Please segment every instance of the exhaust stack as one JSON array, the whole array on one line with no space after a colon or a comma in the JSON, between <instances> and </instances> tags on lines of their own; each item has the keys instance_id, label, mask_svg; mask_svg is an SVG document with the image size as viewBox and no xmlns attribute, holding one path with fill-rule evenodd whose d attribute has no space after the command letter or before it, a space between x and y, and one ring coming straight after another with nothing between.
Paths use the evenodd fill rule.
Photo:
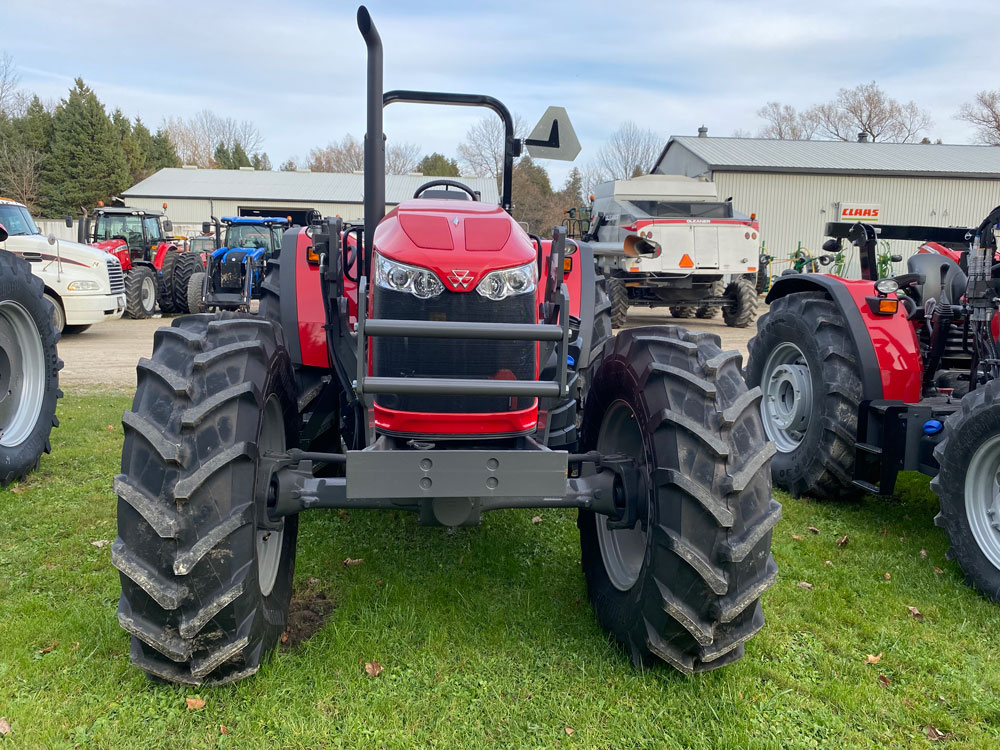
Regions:
<instances>
[{"instance_id":1,"label":"exhaust stack","mask_svg":"<svg viewBox=\"0 0 1000 750\"><path fill-rule=\"evenodd\" d=\"M366 7L360 6L357 13L358 26L367 46L367 124L364 146L364 273L370 266L374 232L376 227L385 214L385 150L383 128L383 50L380 36Z\"/></svg>"}]
</instances>

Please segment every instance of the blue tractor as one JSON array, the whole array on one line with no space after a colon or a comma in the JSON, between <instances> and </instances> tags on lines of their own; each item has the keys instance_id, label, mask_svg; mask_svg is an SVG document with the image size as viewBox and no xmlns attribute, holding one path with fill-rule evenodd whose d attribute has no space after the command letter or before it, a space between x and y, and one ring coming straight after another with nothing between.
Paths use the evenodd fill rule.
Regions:
<instances>
[{"instance_id":1,"label":"blue tractor","mask_svg":"<svg viewBox=\"0 0 1000 750\"><path fill-rule=\"evenodd\" d=\"M282 234L290 225L289 219L284 217L224 217L220 220L212 216L212 221L203 223L203 234L214 233L214 250L205 254L205 269L192 274L188 283L188 308L190 312L203 312L209 310L248 310L251 300L259 297L259 291L266 263L280 252Z\"/></svg>"}]
</instances>

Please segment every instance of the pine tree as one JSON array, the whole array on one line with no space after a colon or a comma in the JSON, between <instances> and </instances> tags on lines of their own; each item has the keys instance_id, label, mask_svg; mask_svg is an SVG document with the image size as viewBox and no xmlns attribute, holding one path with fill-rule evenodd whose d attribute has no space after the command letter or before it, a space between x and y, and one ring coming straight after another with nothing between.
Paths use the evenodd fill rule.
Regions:
<instances>
[{"instance_id":1,"label":"pine tree","mask_svg":"<svg viewBox=\"0 0 1000 750\"><path fill-rule=\"evenodd\" d=\"M129 165L121 149L120 135L95 93L78 77L67 98L61 101L53 116L53 132L51 149L44 166L42 192L44 213L51 216L77 210L80 206L92 206L99 200L108 200L130 186Z\"/></svg>"},{"instance_id":2,"label":"pine tree","mask_svg":"<svg viewBox=\"0 0 1000 750\"><path fill-rule=\"evenodd\" d=\"M423 157L417 166L417 170L426 176L459 177L460 173L457 162L453 159L449 159L440 153L434 152Z\"/></svg>"},{"instance_id":3,"label":"pine tree","mask_svg":"<svg viewBox=\"0 0 1000 750\"><path fill-rule=\"evenodd\" d=\"M117 107L111 117L112 123L119 134L121 151L127 162L130 176L130 185L136 184L146 177L145 170L146 156L141 142L136 136L130 121Z\"/></svg>"},{"instance_id":4,"label":"pine tree","mask_svg":"<svg viewBox=\"0 0 1000 750\"><path fill-rule=\"evenodd\" d=\"M231 152L231 169L238 169L242 167L249 167L253 166L252 162L241 144L237 142L234 145Z\"/></svg>"},{"instance_id":5,"label":"pine tree","mask_svg":"<svg viewBox=\"0 0 1000 750\"><path fill-rule=\"evenodd\" d=\"M181 166L181 161L166 131L161 128L153 135L151 148L147 152L147 170L151 173L164 168L175 168Z\"/></svg>"},{"instance_id":6,"label":"pine tree","mask_svg":"<svg viewBox=\"0 0 1000 750\"><path fill-rule=\"evenodd\" d=\"M233 159L233 155L228 148L224 144L220 142L213 153L213 159L215 168L222 169L234 169Z\"/></svg>"}]
</instances>

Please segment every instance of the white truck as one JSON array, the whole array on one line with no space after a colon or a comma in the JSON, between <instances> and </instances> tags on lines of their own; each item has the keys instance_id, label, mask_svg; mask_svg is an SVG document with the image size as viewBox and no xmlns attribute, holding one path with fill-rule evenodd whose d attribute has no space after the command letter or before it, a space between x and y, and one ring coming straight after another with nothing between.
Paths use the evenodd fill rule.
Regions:
<instances>
[{"instance_id":1,"label":"white truck","mask_svg":"<svg viewBox=\"0 0 1000 750\"><path fill-rule=\"evenodd\" d=\"M41 235L26 207L16 201L0 198L0 223L5 229L8 236L0 247L30 262L33 275L41 279L45 288L45 297L52 305L54 327L61 333L80 333L94 323L121 318L125 308L124 276L119 260L113 255L86 245Z\"/></svg>"},{"instance_id":2,"label":"white truck","mask_svg":"<svg viewBox=\"0 0 1000 750\"><path fill-rule=\"evenodd\" d=\"M731 198L718 200L715 183L676 175L651 174L624 180L608 181L597 186L593 191L589 227L584 238L592 243L609 280L609 292L613 305L613 323L617 327L624 325L629 305L669 306L674 318L713 317L721 309L726 325L745 328L755 320L758 297L755 285L759 254L759 227L755 216L735 212Z\"/></svg>"}]
</instances>

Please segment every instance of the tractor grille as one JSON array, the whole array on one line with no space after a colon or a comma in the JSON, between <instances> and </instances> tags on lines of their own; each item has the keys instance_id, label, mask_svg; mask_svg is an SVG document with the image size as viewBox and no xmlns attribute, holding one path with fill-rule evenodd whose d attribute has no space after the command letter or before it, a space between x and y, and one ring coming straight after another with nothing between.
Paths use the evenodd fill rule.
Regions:
<instances>
[{"instance_id":1,"label":"tractor grille","mask_svg":"<svg viewBox=\"0 0 1000 750\"><path fill-rule=\"evenodd\" d=\"M106 261L110 287L110 294L117 294L125 292L124 276L120 262L116 257L108 257Z\"/></svg>"},{"instance_id":2,"label":"tractor grille","mask_svg":"<svg viewBox=\"0 0 1000 750\"><path fill-rule=\"evenodd\" d=\"M536 341L513 341L388 337L372 338L373 375L377 377L399 377L534 380L536 376ZM373 292L372 318L465 322L536 323L535 294L523 294L500 301L491 301L475 292L455 293L446 290L433 299L422 300L408 293L395 292L376 286ZM384 408L417 413L500 413L531 408L534 397L457 396L378 394L375 402Z\"/></svg>"}]
</instances>

